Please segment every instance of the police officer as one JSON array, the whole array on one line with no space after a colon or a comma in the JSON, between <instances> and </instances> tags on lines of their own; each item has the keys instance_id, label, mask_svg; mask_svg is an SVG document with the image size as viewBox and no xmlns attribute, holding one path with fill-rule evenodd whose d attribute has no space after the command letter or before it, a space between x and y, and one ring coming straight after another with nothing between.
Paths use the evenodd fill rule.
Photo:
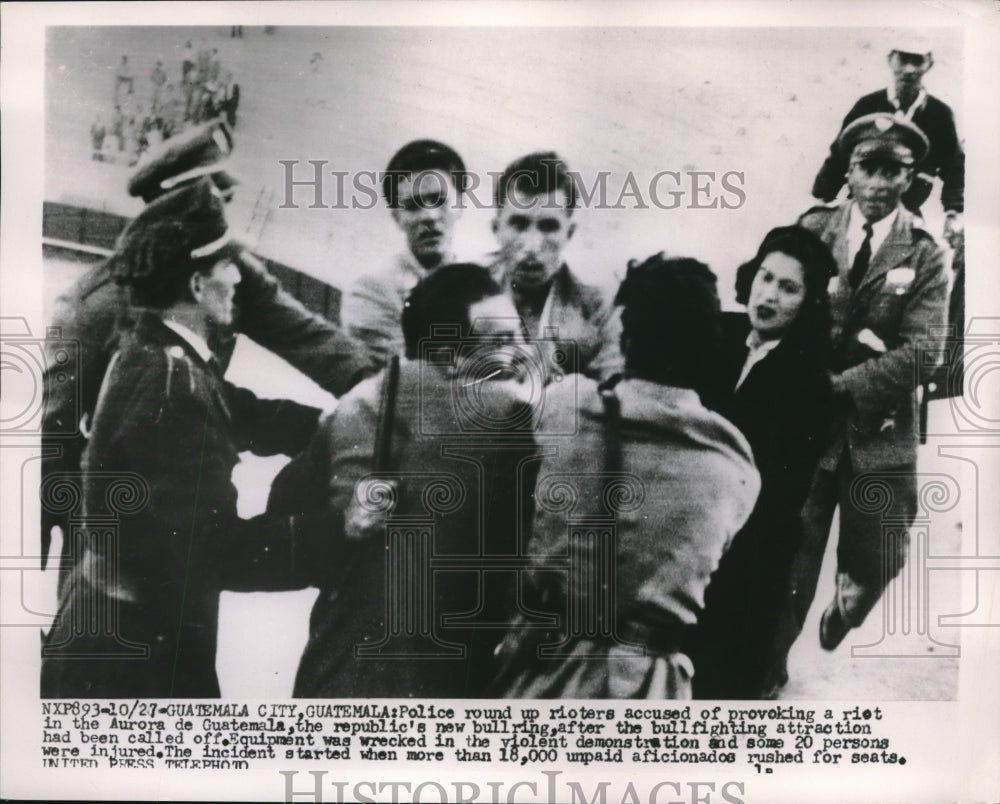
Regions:
<instances>
[{"instance_id":1,"label":"police officer","mask_svg":"<svg viewBox=\"0 0 1000 804\"><path fill-rule=\"evenodd\" d=\"M42 464L42 556L47 556L52 527L59 524L66 536L65 522L45 509L46 480L58 472L77 472L101 382L117 343L118 333L129 328L135 316L126 291L114 281L117 253L90 270L57 300L52 325L60 330L60 339L79 342L79 367L68 372L49 353L44 385L46 398L43 426L43 441L48 450ZM213 338L222 367L229 365L237 330L290 363L337 397L374 369L364 348L328 321L309 312L286 292L255 256L241 247L233 258L241 274L233 322L219 326ZM216 121L171 139L134 172L128 183L128 192L149 204L160 196L209 176L223 198L231 198L237 180L226 170L234 139L225 123Z\"/></svg>"},{"instance_id":2,"label":"police officer","mask_svg":"<svg viewBox=\"0 0 1000 804\"><path fill-rule=\"evenodd\" d=\"M218 194L207 177L150 203L125 232L114 266L116 277L135 296L137 315L109 366L93 416L92 434L83 456L83 516L89 525L76 534L78 553L60 595L59 616L43 650L42 692L45 697L219 697L215 660L219 598L222 588L241 591L302 588L325 563L341 529L337 514L239 518L231 475L241 449L253 441L259 455L300 451L314 432L320 411L292 402L260 399L225 382L211 345L214 333L233 319L235 290L242 279ZM122 518L115 533L108 535L103 524L116 498L112 490L132 477L135 498L148 495L146 503Z\"/></svg>"},{"instance_id":3,"label":"police officer","mask_svg":"<svg viewBox=\"0 0 1000 804\"><path fill-rule=\"evenodd\" d=\"M804 538L792 572L792 596L787 626L779 640L779 675L788 649L800 631L812 601L835 509L840 508L836 592L822 617L820 645L832 651L852 628L859 626L878 601L886 584L901 570L908 551L907 529L915 514L917 505L915 401L915 381L942 363L943 344L939 334L946 318L950 273L943 249L901 201L930 146L920 128L889 113L862 116L845 127L835 146L848 156L847 181L853 198L840 204L813 208L800 218L801 225L817 234L829 246L838 264L838 276L832 281L830 295L835 355L832 382L839 409L832 427L833 436L819 464L803 510ZM896 541L883 542L882 514L868 512L852 500L852 483L865 473L874 473L891 499L886 515L900 522Z\"/></svg>"}]
</instances>

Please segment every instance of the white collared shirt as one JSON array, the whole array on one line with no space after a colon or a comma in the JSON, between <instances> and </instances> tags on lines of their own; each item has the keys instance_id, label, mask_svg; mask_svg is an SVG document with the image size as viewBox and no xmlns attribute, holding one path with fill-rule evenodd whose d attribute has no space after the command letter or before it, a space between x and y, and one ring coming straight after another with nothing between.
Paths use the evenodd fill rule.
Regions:
<instances>
[{"instance_id":1,"label":"white collared shirt","mask_svg":"<svg viewBox=\"0 0 1000 804\"><path fill-rule=\"evenodd\" d=\"M736 390L743 384L753 367L767 356L780 342L780 338L765 340L761 340L757 335L756 330L751 330L746 340L746 345L749 351L741 373L735 387Z\"/></svg>"},{"instance_id":2,"label":"white collared shirt","mask_svg":"<svg viewBox=\"0 0 1000 804\"><path fill-rule=\"evenodd\" d=\"M864 225L867 221L854 202L851 207L847 231L847 264L851 266L865 239ZM878 222L872 223L871 252L872 258L877 253L882 244L888 236L899 214L897 209Z\"/></svg>"},{"instance_id":3,"label":"white collared shirt","mask_svg":"<svg viewBox=\"0 0 1000 804\"><path fill-rule=\"evenodd\" d=\"M214 356L206 341L199 335L186 326L174 320L163 318L163 323L176 333L190 345L202 359L206 364L210 363Z\"/></svg>"},{"instance_id":4,"label":"white collared shirt","mask_svg":"<svg viewBox=\"0 0 1000 804\"><path fill-rule=\"evenodd\" d=\"M895 86L891 83L887 88L887 96L889 101L895 109L894 116L900 119L912 122L913 116L918 109L922 108L927 98L926 90L922 88L914 101L907 110L903 110L900 102L896 93Z\"/></svg>"}]
</instances>

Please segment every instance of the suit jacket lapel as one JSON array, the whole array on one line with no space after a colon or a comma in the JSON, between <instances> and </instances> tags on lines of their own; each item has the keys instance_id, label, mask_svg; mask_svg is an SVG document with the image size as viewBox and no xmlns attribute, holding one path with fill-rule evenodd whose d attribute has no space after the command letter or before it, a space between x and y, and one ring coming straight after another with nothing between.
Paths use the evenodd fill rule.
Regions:
<instances>
[{"instance_id":1,"label":"suit jacket lapel","mask_svg":"<svg viewBox=\"0 0 1000 804\"><path fill-rule=\"evenodd\" d=\"M821 238L830 249L838 268L838 277L830 288L830 296L831 312L837 329L845 319L851 298L851 290L848 277L850 266L848 262L848 245L847 230L850 210L853 205L849 202L839 206L830 217Z\"/></svg>"}]
</instances>

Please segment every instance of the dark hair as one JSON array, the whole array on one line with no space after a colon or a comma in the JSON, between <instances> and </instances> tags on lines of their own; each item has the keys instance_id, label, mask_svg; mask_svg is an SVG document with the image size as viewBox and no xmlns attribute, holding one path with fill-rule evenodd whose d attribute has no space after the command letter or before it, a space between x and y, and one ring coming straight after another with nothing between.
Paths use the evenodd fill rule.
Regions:
<instances>
[{"instance_id":1,"label":"dark hair","mask_svg":"<svg viewBox=\"0 0 1000 804\"><path fill-rule=\"evenodd\" d=\"M721 350L720 309L716 277L706 265L692 258L667 258L660 252L637 265L631 264L616 296L614 304L622 306L622 327L621 346L627 375L668 385L691 388L702 394L710 388Z\"/></svg>"},{"instance_id":2,"label":"dark hair","mask_svg":"<svg viewBox=\"0 0 1000 804\"><path fill-rule=\"evenodd\" d=\"M435 140L426 139L413 141L405 145L392 156L382 180L383 195L389 207L394 209L398 204L398 188L401 180L421 171L440 170L450 175L458 192L463 193L467 185L468 175L463 161L456 151L444 144Z\"/></svg>"},{"instance_id":3,"label":"dark hair","mask_svg":"<svg viewBox=\"0 0 1000 804\"><path fill-rule=\"evenodd\" d=\"M830 279L838 275L838 266L828 246L814 233L798 225L774 228L767 233L754 258L738 267L735 286L737 302L744 305L748 304L751 287L763 261L768 255L776 252L784 254L795 259L802 265L805 295L802 306L785 337L791 334L805 345L810 345L821 350L824 355L828 353L830 340L831 320L827 289Z\"/></svg>"},{"instance_id":4,"label":"dark hair","mask_svg":"<svg viewBox=\"0 0 1000 804\"><path fill-rule=\"evenodd\" d=\"M495 189L495 202L498 209L503 207L509 199L511 190L517 190L532 196L545 195L562 190L567 194L567 209L571 212L576 207L577 195L576 186L565 162L557 153L550 151L531 153L516 160L509 165L500 177Z\"/></svg>"},{"instance_id":5,"label":"dark hair","mask_svg":"<svg viewBox=\"0 0 1000 804\"><path fill-rule=\"evenodd\" d=\"M404 305L402 323L407 359L417 359L420 340L432 337L432 328L442 325L458 329L446 337L451 340L467 336L471 327L469 308L478 301L501 294L503 289L487 268L474 263L456 263L439 267L422 279L411 292Z\"/></svg>"},{"instance_id":6,"label":"dark hair","mask_svg":"<svg viewBox=\"0 0 1000 804\"><path fill-rule=\"evenodd\" d=\"M190 300L189 279L196 273L207 275L221 259L235 259L238 247L230 243L221 250L202 258L191 258L190 243L185 225L177 220L165 220L142 227L126 238L112 260L112 270L116 282L129 287L132 301L139 306L164 310L182 300Z\"/></svg>"}]
</instances>

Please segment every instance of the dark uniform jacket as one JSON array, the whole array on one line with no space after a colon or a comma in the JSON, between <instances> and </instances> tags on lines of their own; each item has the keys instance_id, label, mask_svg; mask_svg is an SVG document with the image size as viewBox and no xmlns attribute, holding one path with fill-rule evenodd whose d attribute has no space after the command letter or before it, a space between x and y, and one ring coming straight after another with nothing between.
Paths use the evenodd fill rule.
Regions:
<instances>
[{"instance_id":1,"label":"dark uniform jacket","mask_svg":"<svg viewBox=\"0 0 1000 804\"><path fill-rule=\"evenodd\" d=\"M819 465L835 470L846 443L855 472L915 466L918 437L915 422L916 386L927 379L943 361L943 328L946 321L951 271L937 242L905 208L901 208L889 234L871 259L866 273L856 290L850 288L847 231L853 201L836 206L812 208L800 218L799 224L820 236L831 250L840 273L831 284L830 299L833 322L834 372L839 374L849 398L838 407L832 432L836 435Z\"/></svg>"},{"instance_id":2,"label":"dark uniform jacket","mask_svg":"<svg viewBox=\"0 0 1000 804\"><path fill-rule=\"evenodd\" d=\"M87 437L80 428L81 418L89 428L97 397L108 363L115 351L120 333L130 327L136 314L131 308L127 291L113 281L113 257L92 269L58 299L52 325L60 330L59 338L48 341L43 428L43 444L50 449L42 468L42 556L47 556L52 526L60 525L67 534L65 519L46 510L45 480L60 472L78 472ZM243 251L240 262L242 280L237 289L237 328L262 346L279 355L331 393L340 396L373 369L365 349L327 321L311 313L285 291L252 254ZM225 367L235 345L235 331L220 332L214 347ZM59 363L54 353L67 339L78 344L79 362Z\"/></svg>"},{"instance_id":3,"label":"dark uniform jacket","mask_svg":"<svg viewBox=\"0 0 1000 804\"><path fill-rule=\"evenodd\" d=\"M911 187L903 195L903 204L912 211L918 211L931 193L933 177L940 177L943 183L941 202L946 211L962 212L964 208L964 182L965 154L958 136L951 107L928 93L912 116L912 122L924 132L930 143L930 149L923 162L918 165ZM829 154L816 177L812 192L813 196L827 202L835 199L845 182L849 158L834 140ZM879 112L895 114L897 110L889 98L887 90L881 90L860 98L845 117L841 129L862 116Z\"/></svg>"},{"instance_id":4,"label":"dark uniform jacket","mask_svg":"<svg viewBox=\"0 0 1000 804\"><path fill-rule=\"evenodd\" d=\"M801 512L817 462L829 439L833 398L828 377L828 357L817 344L807 343L799 330L791 329L776 347L752 367L741 385L735 388L749 352L746 342L751 326L745 313L724 315L724 358L719 369L729 393L719 410L740 429L750 443L761 478L761 493L750 517L722 558L705 595L705 609L695 630L691 654L695 669L694 686L696 698L758 698L762 694L768 656L788 586L791 561L802 540Z\"/></svg>"},{"instance_id":5,"label":"dark uniform jacket","mask_svg":"<svg viewBox=\"0 0 1000 804\"><path fill-rule=\"evenodd\" d=\"M258 517L242 521L236 511L237 492L230 478L240 447L252 444L260 455L301 450L315 429L319 411L290 402L263 401L224 382L215 366L205 363L192 346L153 314L144 311L111 362L95 413L91 438L84 455L83 529L72 536L84 540L84 549L61 593L58 619L47 639L43 655L42 694L48 697L217 697L219 690L214 667L220 589L249 590L299 588L307 583L318 562L311 546L331 544L330 518ZM144 659L131 656L136 645L149 652Z\"/></svg>"}]
</instances>

